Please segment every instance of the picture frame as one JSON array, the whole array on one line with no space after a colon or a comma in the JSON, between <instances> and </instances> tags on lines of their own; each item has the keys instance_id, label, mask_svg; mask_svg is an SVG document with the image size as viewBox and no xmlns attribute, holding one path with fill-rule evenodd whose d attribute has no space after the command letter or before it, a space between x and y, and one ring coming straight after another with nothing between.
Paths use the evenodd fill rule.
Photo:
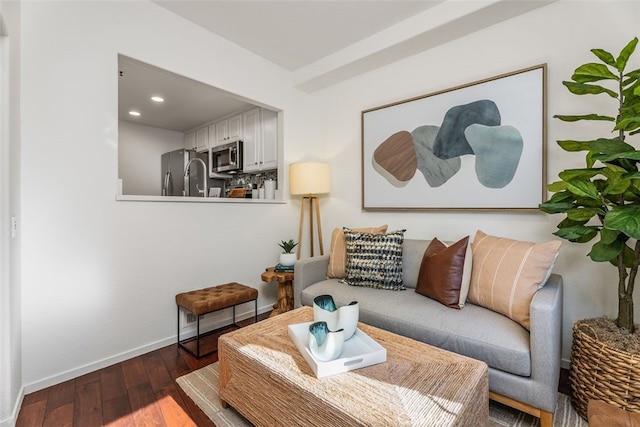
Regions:
<instances>
[{"instance_id":1,"label":"picture frame","mask_svg":"<svg viewBox=\"0 0 640 427\"><path fill-rule=\"evenodd\" d=\"M546 200L546 142L547 124L546 63L362 111L361 116L362 148L362 209L374 211L393 210L419 210L538 211L538 205Z\"/></svg>"}]
</instances>

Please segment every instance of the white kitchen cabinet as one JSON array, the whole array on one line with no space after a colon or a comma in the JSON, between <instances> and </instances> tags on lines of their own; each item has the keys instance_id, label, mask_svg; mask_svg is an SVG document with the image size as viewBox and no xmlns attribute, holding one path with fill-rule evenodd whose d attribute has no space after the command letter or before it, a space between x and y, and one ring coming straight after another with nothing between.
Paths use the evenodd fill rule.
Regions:
<instances>
[{"instance_id":1,"label":"white kitchen cabinet","mask_svg":"<svg viewBox=\"0 0 640 427\"><path fill-rule=\"evenodd\" d=\"M208 125L204 127L196 130L195 134L196 136L196 146L195 148L197 152L201 152L209 150L209 132Z\"/></svg>"},{"instance_id":2,"label":"white kitchen cabinet","mask_svg":"<svg viewBox=\"0 0 640 427\"><path fill-rule=\"evenodd\" d=\"M261 109L262 151L261 149L262 158L261 169L265 170L272 169L276 169L278 165L277 134L277 113L273 111L265 109Z\"/></svg>"},{"instance_id":3,"label":"white kitchen cabinet","mask_svg":"<svg viewBox=\"0 0 640 427\"><path fill-rule=\"evenodd\" d=\"M195 150L196 148L196 132L194 131L195 132L190 132L185 134L184 141L184 148L188 150Z\"/></svg>"},{"instance_id":4,"label":"white kitchen cabinet","mask_svg":"<svg viewBox=\"0 0 640 427\"><path fill-rule=\"evenodd\" d=\"M212 147L243 139L243 114L239 114L217 122L213 125L215 129L215 141L211 145Z\"/></svg>"},{"instance_id":5,"label":"white kitchen cabinet","mask_svg":"<svg viewBox=\"0 0 640 427\"><path fill-rule=\"evenodd\" d=\"M277 113L270 110L258 108L254 108L243 113L244 125L244 144L243 149L244 157L243 172L252 172L277 168Z\"/></svg>"}]
</instances>

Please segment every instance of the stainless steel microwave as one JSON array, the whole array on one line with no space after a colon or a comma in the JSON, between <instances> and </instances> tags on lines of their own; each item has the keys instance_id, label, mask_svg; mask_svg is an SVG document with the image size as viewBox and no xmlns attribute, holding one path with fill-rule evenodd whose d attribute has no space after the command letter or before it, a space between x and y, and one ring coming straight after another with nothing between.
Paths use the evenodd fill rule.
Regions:
<instances>
[{"instance_id":1,"label":"stainless steel microwave","mask_svg":"<svg viewBox=\"0 0 640 427\"><path fill-rule=\"evenodd\" d=\"M221 145L210 148L209 153L209 172L210 176L222 172L228 172L241 171L243 166L243 142L241 141L234 142Z\"/></svg>"}]
</instances>

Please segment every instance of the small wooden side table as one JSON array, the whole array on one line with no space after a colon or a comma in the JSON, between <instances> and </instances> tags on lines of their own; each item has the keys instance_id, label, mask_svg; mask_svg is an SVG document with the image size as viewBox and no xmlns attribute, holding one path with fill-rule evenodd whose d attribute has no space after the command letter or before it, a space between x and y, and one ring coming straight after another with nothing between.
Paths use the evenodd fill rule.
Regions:
<instances>
[{"instance_id":1,"label":"small wooden side table","mask_svg":"<svg viewBox=\"0 0 640 427\"><path fill-rule=\"evenodd\" d=\"M274 309L269 317L271 317L292 310L294 305L293 294L293 286L294 272L279 272L275 271L274 267L269 267L262 273L261 278L264 282L271 282L275 280L278 282L278 300L276 304L274 304Z\"/></svg>"}]
</instances>

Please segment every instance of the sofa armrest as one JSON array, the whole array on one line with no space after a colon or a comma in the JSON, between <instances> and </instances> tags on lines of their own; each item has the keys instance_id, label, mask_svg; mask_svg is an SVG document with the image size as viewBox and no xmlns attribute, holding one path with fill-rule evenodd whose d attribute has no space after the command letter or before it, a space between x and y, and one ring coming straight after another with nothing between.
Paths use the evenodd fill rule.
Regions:
<instances>
[{"instance_id":1,"label":"sofa armrest","mask_svg":"<svg viewBox=\"0 0 640 427\"><path fill-rule=\"evenodd\" d=\"M329 255L322 255L324 256L313 257L297 261L294 265L294 280L293 284L294 296L294 307L297 308L301 306L301 293L303 289L313 284L326 279L327 268L329 261Z\"/></svg>"},{"instance_id":2,"label":"sofa armrest","mask_svg":"<svg viewBox=\"0 0 640 427\"><path fill-rule=\"evenodd\" d=\"M560 275L552 274L544 287L535 294L530 307L530 318L531 322L530 337L532 368L531 376L534 381L534 388L533 392L541 398L545 395L544 399L549 400L541 407L555 408L556 400L556 393L549 393L557 389L561 364L563 301L563 281Z\"/></svg>"}]
</instances>

